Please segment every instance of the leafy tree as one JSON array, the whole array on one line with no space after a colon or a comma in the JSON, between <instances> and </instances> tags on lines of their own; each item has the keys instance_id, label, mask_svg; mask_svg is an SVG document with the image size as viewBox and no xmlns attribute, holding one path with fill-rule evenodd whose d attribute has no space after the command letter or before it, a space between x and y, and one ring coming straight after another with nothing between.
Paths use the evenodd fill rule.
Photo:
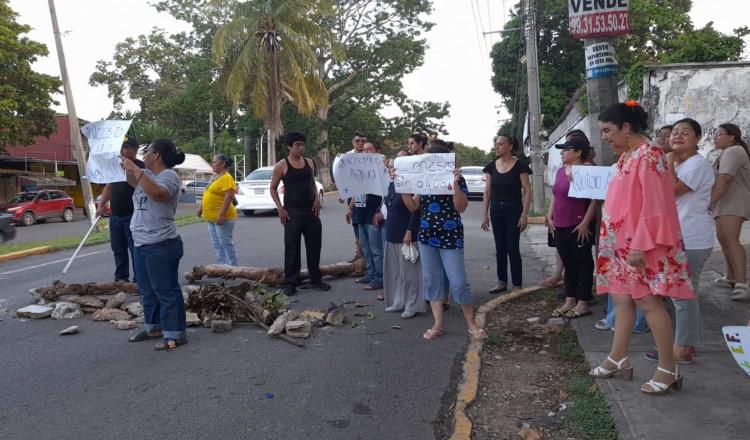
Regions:
<instances>
[{"instance_id":1,"label":"leafy tree","mask_svg":"<svg viewBox=\"0 0 750 440\"><path fill-rule=\"evenodd\" d=\"M24 36L31 28L16 21L17 14L10 7L7 0L0 0L0 153L4 152L4 146L33 144L37 136L48 136L56 131L55 113L51 106L58 103L50 95L60 92L61 83L58 78L33 71L31 64L35 62L39 56L46 56L48 52L45 45L31 40Z\"/></svg>"},{"instance_id":2,"label":"leafy tree","mask_svg":"<svg viewBox=\"0 0 750 440\"><path fill-rule=\"evenodd\" d=\"M454 150L456 157L456 162L457 166L481 166L485 165L494 158L494 153L489 153L475 146L467 146L461 143L456 143L454 146Z\"/></svg>"}]
</instances>

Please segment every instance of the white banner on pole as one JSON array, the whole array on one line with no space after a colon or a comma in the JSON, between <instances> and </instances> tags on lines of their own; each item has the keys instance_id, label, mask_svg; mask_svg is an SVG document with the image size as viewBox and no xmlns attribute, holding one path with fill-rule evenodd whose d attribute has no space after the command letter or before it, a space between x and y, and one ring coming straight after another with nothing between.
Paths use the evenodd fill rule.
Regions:
<instances>
[{"instance_id":1,"label":"white banner on pole","mask_svg":"<svg viewBox=\"0 0 750 440\"><path fill-rule=\"evenodd\" d=\"M85 125L82 129L82 134L87 137L89 148L89 155L87 165L87 177L93 183L108 183L126 181L125 173L121 165L120 152L124 138L132 122L123 120L106 120L93 122Z\"/></svg>"},{"instance_id":2,"label":"white banner on pole","mask_svg":"<svg viewBox=\"0 0 750 440\"><path fill-rule=\"evenodd\" d=\"M572 178L569 189L568 196L576 198L584 198L602 200L606 198L608 186L615 173L615 165L611 166L572 166L571 172Z\"/></svg>"},{"instance_id":3,"label":"white banner on pole","mask_svg":"<svg viewBox=\"0 0 750 440\"><path fill-rule=\"evenodd\" d=\"M360 195L371 194L383 196L387 194L387 190L390 182L389 174L384 162L383 154L363 153L346 153L335 158L333 166L333 175L341 198L345 199Z\"/></svg>"},{"instance_id":4,"label":"white banner on pole","mask_svg":"<svg viewBox=\"0 0 750 440\"><path fill-rule=\"evenodd\" d=\"M453 184L454 180L455 158L455 153L442 153L438 154L424 154L415 156L399 157L395 160L396 177L394 181L396 192L401 193L428 195L448 195L454 193Z\"/></svg>"}]
</instances>

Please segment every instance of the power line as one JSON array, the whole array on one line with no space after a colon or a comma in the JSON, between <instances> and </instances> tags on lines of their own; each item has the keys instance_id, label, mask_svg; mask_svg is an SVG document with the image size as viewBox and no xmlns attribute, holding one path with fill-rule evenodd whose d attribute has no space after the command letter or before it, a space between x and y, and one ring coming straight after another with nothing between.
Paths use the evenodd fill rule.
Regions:
<instances>
[{"instance_id":1,"label":"power line","mask_svg":"<svg viewBox=\"0 0 750 440\"><path fill-rule=\"evenodd\" d=\"M482 49L482 41L480 35L480 27L477 20L477 15L474 0L469 0L470 4L471 4L474 22L475 27L475 31L477 38L479 51L482 58L486 56Z\"/></svg>"}]
</instances>

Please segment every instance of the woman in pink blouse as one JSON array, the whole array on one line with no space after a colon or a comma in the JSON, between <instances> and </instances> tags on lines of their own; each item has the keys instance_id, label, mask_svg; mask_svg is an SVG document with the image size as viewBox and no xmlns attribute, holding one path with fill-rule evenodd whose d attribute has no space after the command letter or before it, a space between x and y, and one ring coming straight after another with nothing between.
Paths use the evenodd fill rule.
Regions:
<instances>
[{"instance_id":1,"label":"woman in pink blouse","mask_svg":"<svg viewBox=\"0 0 750 440\"><path fill-rule=\"evenodd\" d=\"M663 298L688 299L695 297L691 288L686 254L682 240L672 180L663 151L644 134L648 128L646 112L636 101L629 101L624 104L613 104L598 116L602 137L620 157L616 166L616 172L609 186L602 214L599 254L597 260L597 292L612 294L616 307L615 333L611 352L603 363L589 372L596 378L609 378L619 373L626 380L632 380L633 369L627 357L631 331L634 323L636 304L642 310L651 329L658 352L658 367L652 378L640 388L646 394L663 394L672 389L681 390L682 378L678 371L673 353L673 336L671 320L663 303Z\"/></svg>"}]
</instances>

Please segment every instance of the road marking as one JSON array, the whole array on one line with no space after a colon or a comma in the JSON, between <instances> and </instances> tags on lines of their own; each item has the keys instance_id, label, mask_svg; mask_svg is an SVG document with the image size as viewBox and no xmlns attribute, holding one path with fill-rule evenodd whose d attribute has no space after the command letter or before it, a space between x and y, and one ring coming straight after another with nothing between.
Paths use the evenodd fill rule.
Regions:
<instances>
[{"instance_id":1,"label":"road marking","mask_svg":"<svg viewBox=\"0 0 750 440\"><path fill-rule=\"evenodd\" d=\"M0 276L13 274L42 267L68 261L70 257L53 261L22 268L4 272L0 272ZM89 256L101 253L104 251L94 251L84 254L80 254L77 258Z\"/></svg>"}]
</instances>

